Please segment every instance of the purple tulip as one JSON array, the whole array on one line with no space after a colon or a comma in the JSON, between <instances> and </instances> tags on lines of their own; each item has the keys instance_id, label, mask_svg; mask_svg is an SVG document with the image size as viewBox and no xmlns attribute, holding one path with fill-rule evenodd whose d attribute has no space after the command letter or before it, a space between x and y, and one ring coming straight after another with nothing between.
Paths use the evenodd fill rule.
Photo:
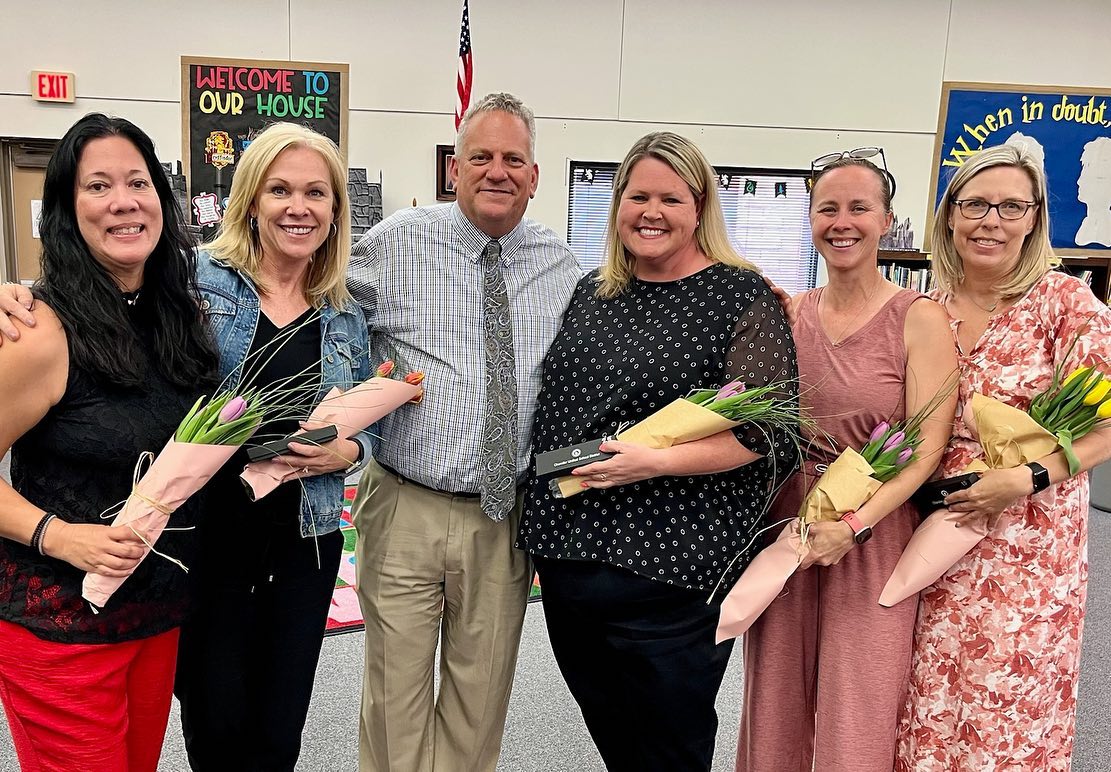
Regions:
<instances>
[{"instance_id":1,"label":"purple tulip","mask_svg":"<svg viewBox=\"0 0 1111 772\"><path fill-rule=\"evenodd\" d=\"M241 417L247 411L247 403L241 396L236 396L227 402L220 412L219 419L219 423L229 423Z\"/></svg>"},{"instance_id":2,"label":"purple tulip","mask_svg":"<svg viewBox=\"0 0 1111 772\"><path fill-rule=\"evenodd\" d=\"M890 425L885 421L881 421L873 430L869 438L869 442L873 442L879 439L890 429Z\"/></svg>"},{"instance_id":3,"label":"purple tulip","mask_svg":"<svg viewBox=\"0 0 1111 772\"><path fill-rule=\"evenodd\" d=\"M914 452L914 448L908 447L899 453L897 458L896 463L900 465L907 463L910 459Z\"/></svg>"},{"instance_id":4,"label":"purple tulip","mask_svg":"<svg viewBox=\"0 0 1111 772\"><path fill-rule=\"evenodd\" d=\"M742 393L746 388L744 383L738 380L729 383L720 389L715 398L715 400L721 400Z\"/></svg>"},{"instance_id":5,"label":"purple tulip","mask_svg":"<svg viewBox=\"0 0 1111 772\"><path fill-rule=\"evenodd\" d=\"M888 437L882 448L882 451L887 451L897 446L905 440L905 433L902 431L897 431Z\"/></svg>"}]
</instances>

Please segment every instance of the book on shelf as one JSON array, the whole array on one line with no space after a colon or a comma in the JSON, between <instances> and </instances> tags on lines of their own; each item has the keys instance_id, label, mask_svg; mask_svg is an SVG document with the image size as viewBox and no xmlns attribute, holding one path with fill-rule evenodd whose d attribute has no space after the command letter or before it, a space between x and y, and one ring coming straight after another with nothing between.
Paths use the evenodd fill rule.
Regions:
<instances>
[{"instance_id":1,"label":"book on shelf","mask_svg":"<svg viewBox=\"0 0 1111 772\"><path fill-rule=\"evenodd\" d=\"M881 274L884 278L901 287L925 293L931 288L932 280L932 271L928 268L912 268L895 264L880 264L879 269Z\"/></svg>"}]
</instances>

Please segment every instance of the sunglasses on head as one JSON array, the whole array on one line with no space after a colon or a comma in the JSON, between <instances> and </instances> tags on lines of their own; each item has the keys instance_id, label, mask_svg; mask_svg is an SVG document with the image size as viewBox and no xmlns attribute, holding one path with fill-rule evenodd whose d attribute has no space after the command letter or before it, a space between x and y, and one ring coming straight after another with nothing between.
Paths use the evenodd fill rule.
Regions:
<instances>
[{"instance_id":1,"label":"sunglasses on head","mask_svg":"<svg viewBox=\"0 0 1111 772\"><path fill-rule=\"evenodd\" d=\"M879 168L887 179L890 186L890 193L893 198L896 190L895 180L887 167L884 151L881 147L872 146L825 154L813 160L811 164L811 174L809 180L808 187L812 188L814 177L829 165L844 159L867 160L879 155L881 164Z\"/></svg>"}]
</instances>

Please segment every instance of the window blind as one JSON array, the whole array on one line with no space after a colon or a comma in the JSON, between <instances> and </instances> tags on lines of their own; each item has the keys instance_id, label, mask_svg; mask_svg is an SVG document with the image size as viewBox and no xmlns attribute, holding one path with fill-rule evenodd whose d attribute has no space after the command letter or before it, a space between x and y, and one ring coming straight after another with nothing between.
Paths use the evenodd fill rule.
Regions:
<instances>
[{"instance_id":1,"label":"window blind","mask_svg":"<svg viewBox=\"0 0 1111 772\"><path fill-rule=\"evenodd\" d=\"M809 197L805 182L809 172L802 170L767 170L717 166L718 190L727 230L732 243L742 256L759 266L776 284L792 294L814 287L817 279L817 253L812 244L808 216ZM584 270L593 270L604 261L604 242L608 213L617 163L571 161L568 215L568 241Z\"/></svg>"}]
</instances>

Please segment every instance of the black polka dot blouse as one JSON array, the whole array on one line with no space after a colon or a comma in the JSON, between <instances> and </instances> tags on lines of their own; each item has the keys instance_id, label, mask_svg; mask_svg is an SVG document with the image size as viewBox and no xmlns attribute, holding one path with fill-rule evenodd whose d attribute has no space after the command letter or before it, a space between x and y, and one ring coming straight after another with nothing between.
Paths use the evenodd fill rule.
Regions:
<instances>
[{"instance_id":1,"label":"black polka dot blouse","mask_svg":"<svg viewBox=\"0 0 1111 772\"><path fill-rule=\"evenodd\" d=\"M624 293L614 299L598 299L594 274L579 282L560 331L546 357L533 434L533 452L540 453L613 433L622 423L638 421L694 389L720 386L738 377L751 387L788 380L785 396L798 400L795 349L781 306L760 275L716 263L688 277L670 283L634 280ZM712 590L732 563L726 581L738 576L760 546L753 546L738 558L758 529L774 488L794 469L797 454L789 432L751 424L735 428L738 441L764 458L728 472L684 477L660 477L604 490L587 490L568 499L553 498L545 481L536 481L534 465L527 482L525 508L517 546L535 555L556 559L599 561L628 569L644 577L691 589Z\"/></svg>"}]
</instances>

